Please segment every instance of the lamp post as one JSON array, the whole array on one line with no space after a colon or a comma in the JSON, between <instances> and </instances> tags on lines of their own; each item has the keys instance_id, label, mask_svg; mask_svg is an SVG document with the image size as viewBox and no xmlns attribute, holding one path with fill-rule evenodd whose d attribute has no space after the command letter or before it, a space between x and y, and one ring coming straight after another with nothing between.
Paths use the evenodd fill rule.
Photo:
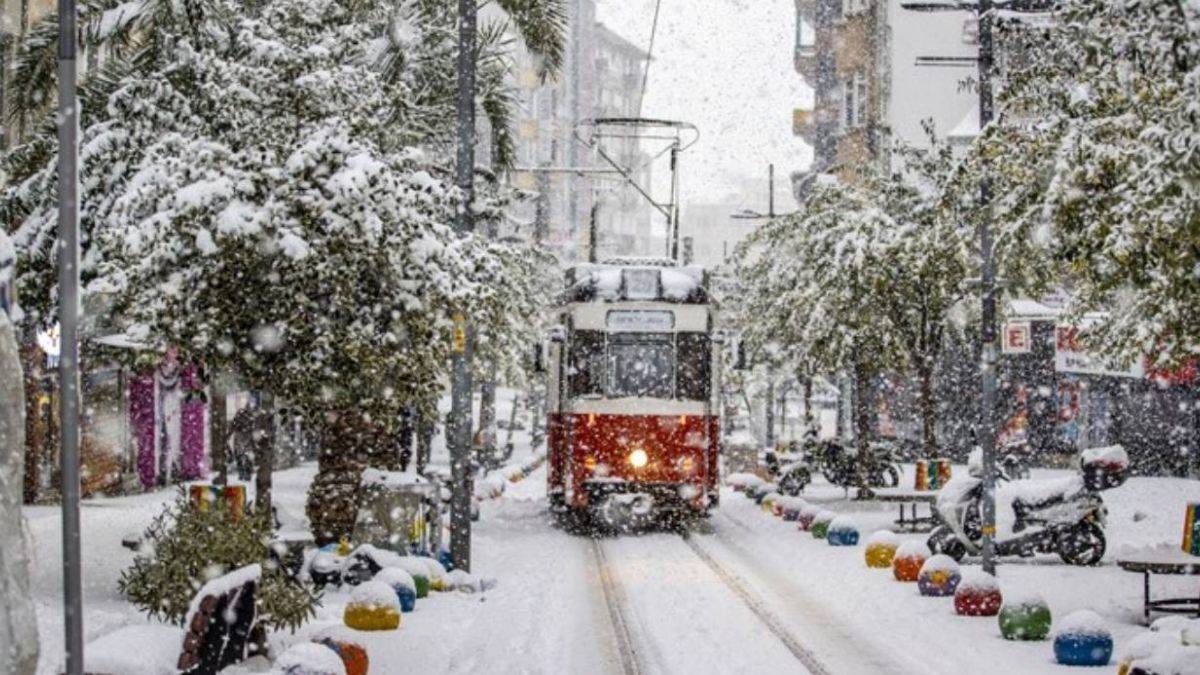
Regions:
<instances>
[{"instance_id":1,"label":"lamp post","mask_svg":"<svg viewBox=\"0 0 1200 675\"><path fill-rule=\"evenodd\" d=\"M58 126L59 262L58 278L59 290L60 355L59 364L60 392L60 451L62 494L62 520L64 616L66 675L83 675L83 657L80 518L80 434L79 423L80 391L78 330L80 309L77 133L79 124L76 76L76 0L58 0Z\"/></svg>"},{"instance_id":2,"label":"lamp post","mask_svg":"<svg viewBox=\"0 0 1200 675\"><path fill-rule=\"evenodd\" d=\"M446 432L451 462L450 551L455 568L470 571L471 525L470 519L471 497L470 438L471 425L472 391L470 326L466 317L455 316L452 363L451 410ZM457 129L458 137L456 183L462 195L462 202L455 221L455 229L463 237L474 231L472 207L474 192L474 170L476 70L477 8L474 0L459 0L459 34L457 110Z\"/></svg>"}]
</instances>

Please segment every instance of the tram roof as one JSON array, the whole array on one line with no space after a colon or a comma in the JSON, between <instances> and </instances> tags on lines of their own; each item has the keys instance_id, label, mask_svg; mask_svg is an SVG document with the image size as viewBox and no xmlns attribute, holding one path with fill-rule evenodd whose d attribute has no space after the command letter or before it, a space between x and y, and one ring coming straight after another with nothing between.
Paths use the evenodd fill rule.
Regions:
<instances>
[{"instance_id":1,"label":"tram roof","mask_svg":"<svg viewBox=\"0 0 1200 675\"><path fill-rule=\"evenodd\" d=\"M710 302L707 271L701 266L676 264L672 261L656 259L618 259L599 264L580 264L567 270L563 302L582 302L655 301L685 304L706 304Z\"/></svg>"}]
</instances>

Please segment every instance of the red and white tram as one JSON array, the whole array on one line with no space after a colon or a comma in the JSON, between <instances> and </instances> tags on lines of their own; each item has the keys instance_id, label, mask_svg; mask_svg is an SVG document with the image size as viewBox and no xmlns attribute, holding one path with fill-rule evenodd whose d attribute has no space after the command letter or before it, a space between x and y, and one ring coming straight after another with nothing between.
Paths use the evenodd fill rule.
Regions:
<instances>
[{"instance_id":1,"label":"red and white tram","mask_svg":"<svg viewBox=\"0 0 1200 675\"><path fill-rule=\"evenodd\" d=\"M719 349L715 348L716 309L709 297L704 269L651 259L581 265L569 271L563 303L557 311L559 321L548 346L548 436L549 454L548 493L555 512L580 516L600 515L612 525L667 514L703 516L718 503L719 383Z\"/></svg>"}]
</instances>

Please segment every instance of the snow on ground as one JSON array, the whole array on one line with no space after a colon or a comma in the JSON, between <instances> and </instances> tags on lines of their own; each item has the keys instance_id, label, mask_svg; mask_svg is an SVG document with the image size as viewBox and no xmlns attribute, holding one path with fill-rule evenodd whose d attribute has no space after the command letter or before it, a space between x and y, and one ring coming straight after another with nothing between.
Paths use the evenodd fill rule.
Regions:
<instances>
[{"instance_id":1,"label":"snow on ground","mask_svg":"<svg viewBox=\"0 0 1200 675\"><path fill-rule=\"evenodd\" d=\"M545 466L526 479L509 485L502 498L482 503L482 518L474 529L473 572L498 579L498 586L481 594L435 593L403 617L399 632L363 633L344 628L340 620L349 593L329 591L316 619L296 633L271 636L275 653L316 636L348 637L365 645L379 672L499 673L622 672L621 634L614 628L600 569L605 564L636 660L643 672L717 673L740 672L804 673L806 669L736 591L677 534L661 532L599 540L602 562L591 539L569 535L554 527L545 506ZM689 539L776 620L774 628L790 634L830 673L1056 673L1050 642L1016 643L1001 640L996 619L955 617L950 599L920 598L915 585L895 582L889 570L870 570L862 563L863 547L834 548L768 513L740 495L726 489L720 510ZM1067 568L1053 556L1003 561L999 572L1002 590L1043 593L1057 619L1081 608L1097 611L1115 635L1118 649L1141 631L1141 576L1121 571L1112 561L1123 545L1178 544L1184 502L1200 498L1200 481L1134 477L1125 486L1103 493L1109 508L1109 554L1098 568ZM89 642L126 626L153 625L116 594L116 579L134 555L119 545L123 535L140 531L174 494L170 489L144 495L89 500L83 505L85 631ZM62 631L59 509L51 507L27 507L35 554L33 576L43 657L39 674L57 673L62 660ZM896 505L854 502L819 478L804 497L841 515L853 515L864 536L893 523ZM315 466L306 465L275 474L275 496L278 506L300 515ZM1156 593L1196 593L1200 578L1156 579ZM514 463L529 458L528 435L521 433ZM1060 478L1067 472L1038 470L1034 478ZM924 539L925 535L901 535L902 540ZM905 484L911 484L911 467L906 467Z\"/></svg>"}]
</instances>

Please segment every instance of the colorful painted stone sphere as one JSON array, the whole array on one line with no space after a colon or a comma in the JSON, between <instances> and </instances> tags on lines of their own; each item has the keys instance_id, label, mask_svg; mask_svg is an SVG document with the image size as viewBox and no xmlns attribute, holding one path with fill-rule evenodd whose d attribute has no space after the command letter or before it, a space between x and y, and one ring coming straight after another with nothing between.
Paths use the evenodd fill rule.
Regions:
<instances>
[{"instance_id":1,"label":"colorful painted stone sphere","mask_svg":"<svg viewBox=\"0 0 1200 675\"><path fill-rule=\"evenodd\" d=\"M838 516L831 521L829 525L826 538L828 543L833 546L857 546L859 539L859 530L854 520L847 516Z\"/></svg>"},{"instance_id":2,"label":"colorful painted stone sphere","mask_svg":"<svg viewBox=\"0 0 1200 675\"><path fill-rule=\"evenodd\" d=\"M954 595L961 579L958 563L952 557L942 554L937 554L925 561L918 574L918 586L920 595L930 597L946 597Z\"/></svg>"},{"instance_id":3,"label":"colorful painted stone sphere","mask_svg":"<svg viewBox=\"0 0 1200 675\"><path fill-rule=\"evenodd\" d=\"M798 521L801 510L807 503L802 499L793 497L788 500L783 509L782 520L789 522L794 522Z\"/></svg>"},{"instance_id":4,"label":"colorful painted stone sphere","mask_svg":"<svg viewBox=\"0 0 1200 675\"><path fill-rule=\"evenodd\" d=\"M355 587L349 603L345 607L343 618L345 625L356 630L369 631L393 630L399 627L401 610L399 600L394 590L385 583L372 580Z\"/></svg>"},{"instance_id":5,"label":"colorful painted stone sphere","mask_svg":"<svg viewBox=\"0 0 1200 675\"><path fill-rule=\"evenodd\" d=\"M820 507L811 504L807 504L800 509L798 520L797 518L798 528L803 531L810 531L815 520L822 510Z\"/></svg>"},{"instance_id":6,"label":"colorful painted stone sphere","mask_svg":"<svg viewBox=\"0 0 1200 675\"><path fill-rule=\"evenodd\" d=\"M1054 639L1054 650L1056 659L1059 664L1071 666L1104 666L1108 664L1112 656L1114 646L1112 637L1100 616L1089 610L1079 610L1062 619Z\"/></svg>"},{"instance_id":7,"label":"colorful painted stone sphere","mask_svg":"<svg viewBox=\"0 0 1200 675\"><path fill-rule=\"evenodd\" d=\"M878 530L867 539L865 551L865 559L868 567L882 569L891 568L899 543L897 535L889 530Z\"/></svg>"},{"instance_id":8,"label":"colorful painted stone sphere","mask_svg":"<svg viewBox=\"0 0 1200 675\"><path fill-rule=\"evenodd\" d=\"M829 526L836 516L832 511L822 510L813 520L810 530L813 537L819 539L825 539L828 534Z\"/></svg>"},{"instance_id":9,"label":"colorful painted stone sphere","mask_svg":"<svg viewBox=\"0 0 1200 675\"><path fill-rule=\"evenodd\" d=\"M322 645L331 650L340 658L345 670L345 675L367 675L369 671L369 659L366 651L360 644L331 638L315 639L315 643Z\"/></svg>"},{"instance_id":10,"label":"colorful painted stone sphere","mask_svg":"<svg viewBox=\"0 0 1200 675\"><path fill-rule=\"evenodd\" d=\"M769 512L773 512L774 506L782 496L776 492L771 492L764 495L759 503L763 510Z\"/></svg>"},{"instance_id":11,"label":"colorful painted stone sphere","mask_svg":"<svg viewBox=\"0 0 1200 675\"><path fill-rule=\"evenodd\" d=\"M777 489L777 485L774 483L766 483L757 491L754 500L756 504L762 505L762 503L767 496L773 494L778 494Z\"/></svg>"},{"instance_id":12,"label":"colorful painted stone sphere","mask_svg":"<svg viewBox=\"0 0 1200 675\"><path fill-rule=\"evenodd\" d=\"M1041 596L1036 594L1028 594L1015 596L1011 592L1004 602L999 613L999 624L1002 636L1008 640L1037 641L1046 639L1050 632L1052 620L1049 606Z\"/></svg>"},{"instance_id":13,"label":"colorful painted stone sphere","mask_svg":"<svg viewBox=\"0 0 1200 675\"><path fill-rule=\"evenodd\" d=\"M403 613L414 611L417 598L416 583L412 576L404 570L396 567L388 567L382 569L374 576L373 580L388 584L396 593Z\"/></svg>"},{"instance_id":14,"label":"colorful painted stone sphere","mask_svg":"<svg viewBox=\"0 0 1200 675\"><path fill-rule=\"evenodd\" d=\"M896 550L892 564L894 576L898 581L907 582L917 582L920 571L925 562L932 555L928 547L922 540L911 540L903 543Z\"/></svg>"},{"instance_id":15,"label":"colorful painted stone sphere","mask_svg":"<svg viewBox=\"0 0 1200 675\"><path fill-rule=\"evenodd\" d=\"M999 585L995 577L980 570L969 570L963 574L954 595L955 609L956 613L963 616L996 616L1001 608L1003 601Z\"/></svg>"}]
</instances>

